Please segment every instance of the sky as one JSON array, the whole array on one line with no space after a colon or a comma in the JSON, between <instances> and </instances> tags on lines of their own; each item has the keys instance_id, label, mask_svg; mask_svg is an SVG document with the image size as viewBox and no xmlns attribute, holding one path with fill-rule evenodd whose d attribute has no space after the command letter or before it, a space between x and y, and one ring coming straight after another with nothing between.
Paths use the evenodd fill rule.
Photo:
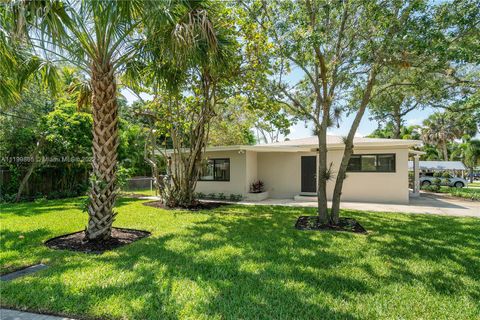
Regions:
<instances>
[{"instance_id":1,"label":"sky","mask_svg":"<svg viewBox=\"0 0 480 320\"><path fill-rule=\"evenodd\" d=\"M368 108L361 121L359 128L357 129L356 136L363 137L369 135L378 127L378 123L374 120L370 120L370 114ZM299 122L290 128L290 132L288 138L292 139L308 137L313 135L312 132L313 124L309 123ZM349 117L345 115L342 117L338 127L333 127L328 130L329 135L347 136L355 116L355 114L351 114ZM413 111L404 117L406 125L420 125L423 121L425 119L435 111L430 108L425 108L427 109ZM293 68L292 73L286 78L289 83L293 85L303 78L304 74L299 68Z\"/></svg>"},{"instance_id":2,"label":"sky","mask_svg":"<svg viewBox=\"0 0 480 320\"><path fill-rule=\"evenodd\" d=\"M313 135L312 132L313 125L310 123L298 122L290 128L290 133L288 136L289 139L294 139L308 137ZM415 110L405 116L405 125L420 125L428 116L434 112L432 109L427 109L423 110ZM373 132L378 126L377 122L369 119L370 115L367 108L367 110L355 135L361 137L366 136ZM351 115L342 117L339 128L335 127L329 129L328 134L333 135L345 136L347 135L356 114ZM122 90L122 94L130 104L138 98L134 94L127 90ZM149 98L147 97L142 97L143 98Z\"/></svg>"},{"instance_id":3,"label":"sky","mask_svg":"<svg viewBox=\"0 0 480 320\"><path fill-rule=\"evenodd\" d=\"M405 123L407 126L412 125L420 125L429 115L433 113L433 109L427 109L425 110L417 110L413 111L405 117ZM378 127L378 123L373 120L369 120L370 115L368 109L363 118L357 131L356 136L362 137L370 134ZM307 128L305 128L305 122L300 122L290 128L291 133L288 138L293 139L312 136L312 124L307 124ZM333 135L345 136L347 135L355 116L354 114L347 117L343 117L338 128L332 128L328 130L328 134Z\"/></svg>"}]
</instances>

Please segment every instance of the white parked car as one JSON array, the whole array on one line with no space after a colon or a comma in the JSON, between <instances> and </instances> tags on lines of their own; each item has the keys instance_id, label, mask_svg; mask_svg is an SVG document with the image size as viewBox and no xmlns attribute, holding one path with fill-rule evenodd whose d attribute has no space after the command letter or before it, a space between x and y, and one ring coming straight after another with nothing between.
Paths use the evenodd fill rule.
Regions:
<instances>
[{"instance_id":1,"label":"white parked car","mask_svg":"<svg viewBox=\"0 0 480 320\"><path fill-rule=\"evenodd\" d=\"M420 177L420 185L423 186L429 186L434 184L434 180L439 179L441 180L441 185L443 186L447 186L459 188L467 187L468 183L468 181L462 178L458 177L445 178L443 177L433 177L433 174L428 174L427 172L427 174Z\"/></svg>"}]
</instances>

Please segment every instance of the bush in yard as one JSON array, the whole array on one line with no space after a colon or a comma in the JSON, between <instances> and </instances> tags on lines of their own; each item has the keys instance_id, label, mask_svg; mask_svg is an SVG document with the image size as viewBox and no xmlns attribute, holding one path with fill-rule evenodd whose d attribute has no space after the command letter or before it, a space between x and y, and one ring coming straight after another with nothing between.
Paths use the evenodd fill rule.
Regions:
<instances>
[{"instance_id":1,"label":"bush in yard","mask_svg":"<svg viewBox=\"0 0 480 320\"><path fill-rule=\"evenodd\" d=\"M207 196L208 199L216 199L216 194L214 193L209 193Z\"/></svg>"},{"instance_id":2,"label":"bush in yard","mask_svg":"<svg viewBox=\"0 0 480 320\"><path fill-rule=\"evenodd\" d=\"M433 185L426 186L422 186L421 189L426 191L435 192L439 192L440 190L440 186L438 185L433 184Z\"/></svg>"},{"instance_id":3,"label":"bush in yard","mask_svg":"<svg viewBox=\"0 0 480 320\"><path fill-rule=\"evenodd\" d=\"M230 194L229 198L231 202L232 201L241 201L243 197L241 194Z\"/></svg>"},{"instance_id":4,"label":"bush in yard","mask_svg":"<svg viewBox=\"0 0 480 320\"><path fill-rule=\"evenodd\" d=\"M442 178L446 178L447 179L452 178L452 175L448 172L443 172L442 177Z\"/></svg>"},{"instance_id":5,"label":"bush in yard","mask_svg":"<svg viewBox=\"0 0 480 320\"><path fill-rule=\"evenodd\" d=\"M197 192L199 193L196 193L196 198L199 199L205 199L206 197L207 196L203 193L201 192Z\"/></svg>"}]
</instances>

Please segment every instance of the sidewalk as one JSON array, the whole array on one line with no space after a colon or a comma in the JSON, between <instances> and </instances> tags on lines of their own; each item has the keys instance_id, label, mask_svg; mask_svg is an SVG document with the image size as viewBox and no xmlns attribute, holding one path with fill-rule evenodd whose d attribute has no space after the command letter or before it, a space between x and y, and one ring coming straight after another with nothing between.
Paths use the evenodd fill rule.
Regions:
<instances>
[{"instance_id":1,"label":"sidewalk","mask_svg":"<svg viewBox=\"0 0 480 320\"><path fill-rule=\"evenodd\" d=\"M31 313L27 312L19 311L8 309L2 309L4 308L0 309L0 320L75 320L73 319L67 318L47 315Z\"/></svg>"}]
</instances>

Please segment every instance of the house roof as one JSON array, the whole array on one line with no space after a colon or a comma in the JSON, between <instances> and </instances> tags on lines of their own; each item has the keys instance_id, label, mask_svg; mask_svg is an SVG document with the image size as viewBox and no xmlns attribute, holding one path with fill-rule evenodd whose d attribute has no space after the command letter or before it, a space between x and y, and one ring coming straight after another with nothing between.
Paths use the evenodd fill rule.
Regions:
<instances>
[{"instance_id":1,"label":"house roof","mask_svg":"<svg viewBox=\"0 0 480 320\"><path fill-rule=\"evenodd\" d=\"M419 164L420 170L467 170L467 169L464 164L460 161L419 161ZM413 161L409 161L408 165L409 169L413 170Z\"/></svg>"},{"instance_id":2,"label":"house roof","mask_svg":"<svg viewBox=\"0 0 480 320\"><path fill-rule=\"evenodd\" d=\"M318 147L318 141L316 136L304 138L288 140L286 141L267 144L249 145L220 146L214 147L208 147L206 151L218 151L241 150L247 150L265 152L271 151L274 152L285 152L310 151ZM390 139L355 137L353 143L356 148L361 147L410 147L420 145L422 141L414 140ZM343 137L339 136L327 135L327 146L329 149L336 148L343 148L344 146Z\"/></svg>"}]
</instances>

